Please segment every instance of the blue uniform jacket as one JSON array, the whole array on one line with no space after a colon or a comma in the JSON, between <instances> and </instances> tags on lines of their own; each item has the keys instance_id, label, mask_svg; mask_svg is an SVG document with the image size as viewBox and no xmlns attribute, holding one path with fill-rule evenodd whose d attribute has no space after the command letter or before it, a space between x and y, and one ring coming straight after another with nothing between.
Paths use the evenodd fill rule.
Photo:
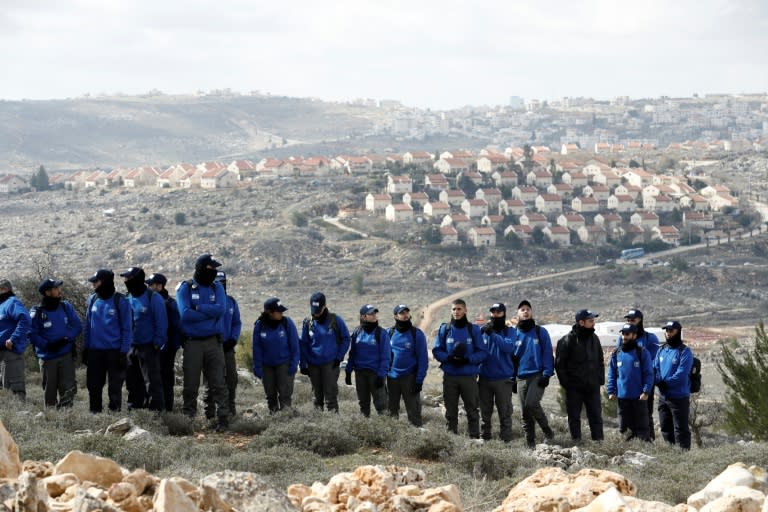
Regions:
<instances>
[{"instance_id":1,"label":"blue uniform jacket","mask_svg":"<svg viewBox=\"0 0 768 512\"><path fill-rule=\"evenodd\" d=\"M54 311L50 311L40 306L33 307L30 313L31 324L30 331L30 339L35 349L36 356L40 359L45 360L54 359L71 352L75 339L82 331L82 324L72 305L66 301L61 301L59 305ZM50 349L48 344L58 342L64 338L68 338L69 342L54 350Z\"/></svg>"},{"instance_id":2,"label":"blue uniform jacket","mask_svg":"<svg viewBox=\"0 0 768 512\"><path fill-rule=\"evenodd\" d=\"M361 328L356 330L352 337L346 369L347 374L357 370L371 370L379 377L386 377L389 368L391 353L391 349L388 331L378 326L370 334ZM379 340L377 342L377 330Z\"/></svg>"},{"instance_id":3,"label":"blue uniform jacket","mask_svg":"<svg viewBox=\"0 0 768 512\"><path fill-rule=\"evenodd\" d=\"M93 294L87 303L91 305L86 313L86 318L84 324L84 336L83 349L118 350L123 353L127 353L132 343L132 319L131 308L127 298L123 297L118 299L117 306L119 310L119 314L115 307L115 296L106 299L102 299Z\"/></svg>"},{"instance_id":4,"label":"blue uniform jacket","mask_svg":"<svg viewBox=\"0 0 768 512\"><path fill-rule=\"evenodd\" d=\"M637 344L641 347L647 349L651 357L651 361L653 362L659 349L660 345L658 337L654 334L647 331L644 331L643 335L637 338ZM617 342L617 348L620 348L622 343L622 336L619 334Z\"/></svg>"},{"instance_id":5,"label":"blue uniform jacket","mask_svg":"<svg viewBox=\"0 0 768 512\"><path fill-rule=\"evenodd\" d=\"M15 295L11 295L0 304L0 340L1 350L6 350L5 343L9 338L13 344L12 352L20 354L25 350L29 342L30 318L28 311L21 302Z\"/></svg>"},{"instance_id":6,"label":"blue uniform jacket","mask_svg":"<svg viewBox=\"0 0 768 512\"><path fill-rule=\"evenodd\" d=\"M422 384L426 376L428 365L428 353L426 337L421 329L415 328L403 332L393 329L390 344L391 353L389 370L387 375L391 378L400 378L416 372L416 384ZM414 337L413 332L415 332L415 340Z\"/></svg>"},{"instance_id":7,"label":"blue uniform jacket","mask_svg":"<svg viewBox=\"0 0 768 512\"><path fill-rule=\"evenodd\" d=\"M240 316L239 306L236 300L231 296L227 294L227 306L224 318L224 333L223 335L224 341L232 341L237 342L241 334L242 324Z\"/></svg>"},{"instance_id":8,"label":"blue uniform jacket","mask_svg":"<svg viewBox=\"0 0 768 512\"><path fill-rule=\"evenodd\" d=\"M480 367L479 377L483 379L492 381L513 379L516 375L513 357L513 352L515 348L516 334L516 330L511 327L505 327L501 333L494 332L490 334L482 334L488 348L488 355L482 363Z\"/></svg>"},{"instance_id":9,"label":"blue uniform jacket","mask_svg":"<svg viewBox=\"0 0 768 512\"><path fill-rule=\"evenodd\" d=\"M442 324L434 341L432 352L435 359L441 363L441 368L447 376L478 376L480 364L486 359L488 352L487 341L483 337L479 327L473 324L469 324L465 327L457 328L450 324ZM462 344L466 346L465 356L469 361L467 365L458 366L448 362L448 357L452 354L456 347ZM470 328L473 333L470 337Z\"/></svg>"},{"instance_id":10,"label":"blue uniform jacket","mask_svg":"<svg viewBox=\"0 0 768 512\"><path fill-rule=\"evenodd\" d=\"M303 324L300 342L300 366L305 369L308 365L319 366L327 364L335 360L342 361L350 347L350 335L346 325L340 316L336 315L336 325L341 339L340 344L337 340L337 335L330 327L331 322L330 315L335 314L329 312L328 317L324 323L319 323L315 320L311 319Z\"/></svg>"},{"instance_id":11,"label":"blue uniform jacket","mask_svg":"<svg viewBox=\"0 0 768 512\"><path fill-rule=\"evenodd\" d=\"M543 326L535 326L527 331L516 330L516 336L514 356L517 361L517 378L525 378L540 373L545 377L551 377L554 373L554 360L552 343L548 332Z\"/></svg>"},{"instance_id":12,"label":"blue uniform jacket","mask_svg":"<svg viewBox=\"0 0 768 512\"><path fill-rule=\"evenodd\" d=\"M665 382L667 389L663 392L659 391L661 395L667 398L684 398L690 396L690 379L689 377L693 362L693 355L689 347L683 345L677 348L673 348L666 344L659 349L653 365L655 383Z\"/></svg>"},{"instance_id":13,"label":"blue uniform jacket","mask_svg":"<svg viewBox=\"0 0 768 512\"><path fill-rule=\"evenodd\" d=\"M188 337L201 337L220 336L223 342L224 330L224 317L227 304L226 293L221 283L215 282L208 286L203 286L193 280L191 285L186 281L182 281L176 289L176 300L180 315L181 326L183 334Z\"/></svg>"},{"instance_id":14,"label":"blue uniform jacket","mask_svg":"<svg viewBox=\"0 0 768 512\"><path fill-rule=\"evenodd\" d=\"M621 349L617 349L610 357L607 380L607 393L622 399L638 399L642 393L653 393L653 361L648 350L641 348L641 359L637 358L637 350L633 348L625 352Z\"/></svg>"},{"instance_id":15,"label":"blue uniform jacket","mask_svg":"<svg viewBox=\"0 0 768 512\"><path fill-rule=\"evenodd\" d=\"M299 341L297 329L292 319L284 316L282 321L274 328L270 328L267 324L258 319L254 324L252 339L253 369L254 375L261 379L263 375L262 366L275 367L288 363L288 374L292 375L296 373L300 357Z\"/></svg>"},{"instance_id":16,"label":"blue uniform jacket","mask_svg":"<svg viewBox=\"0 0 768 512\"><path fill-rule=\"evenodd\" d=\"M166 344L167 339L168 323L166 310L164 301L161 295L148 289L136 298L128 293L127 298L131 309L133 321L133 345L148 345L152 344L158 349Z\"/></svg>"}]
</instances>

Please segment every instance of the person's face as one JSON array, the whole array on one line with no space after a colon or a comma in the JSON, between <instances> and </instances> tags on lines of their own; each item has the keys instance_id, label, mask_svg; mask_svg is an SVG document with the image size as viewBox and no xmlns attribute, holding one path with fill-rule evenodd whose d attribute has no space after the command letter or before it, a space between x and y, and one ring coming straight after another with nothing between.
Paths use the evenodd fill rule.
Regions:
<instances>
[{"instance_id":1,"label":"person's face","mask_svg":"<svg viewBox=\"0 0 768 512\"><path fill-rule=\"evenodd\" d=\"M323 314L327 308L325 305L321 307L321 309L316 313L312 313L312 317L317 318L318 318L323 315Z\"/></svg>"},{"instance_id":2,"label":"person's face","mask_svg":"<svg viewBox=\"0 0 768 512\"><path fill-rule=\"evenodd\" d=\"M147 286L152 290L156 292L161 292L163 289L163 285L159 283L153 283Z\"/></svg>"},{"instance_id":3,"label":"person's face","mask_svg":"<svg viewBox=\"0 0 768 512\"><path fill-rule=\"evenodd\" d=\"M101 280L97 280L91 283L94 290L98 288L101 284L102 282Z\"/></svg>"},{"instance_id":4,"label":"person's face","mask_svg":"<svg viewBox=\"0 0 768 512\"><path fill-rule=\"evenodd\" d=\"M505 316L505 312L497 309L490 312L492 318L501 318Z\"/></svg>"},{"instance_id":5,"label":"person's face","mask_svg":"<svg viewBox=\"0 0 768 512\"><path fill-rule=\"evenodd\" d=\"M665 329L665 335L666 339L669 339L674 337L679 333L679 329L673 328L669 329Z\"/></svg>"},{"instance_id":6,"label":"person's face","mask_svg":"<svg viewBox=\"0 0 768 512\"><path fill-rule=\"evenodd\" d=\"M62 294L60 286L55 288L52 288L48 290L46 290L45 295L49 297L56 298L61 298Z\"/></svg>"},{"instance_id":7,"label":"person's face","mask_svg":"<svg viewBox=\"0 0 768 512\"><path fill-rule=\"evenodd\" d=\"M466 316L467 309L465 305L459 304L453 304L451 308L451 314L453 319L458 320Z\"/></svg>"},{"instance_id":8,"label":"person's face","mask_svg":"<svg viewBox=\"0 0 768 512\"><path fill-rule=\"evenodd\" d=\"M519 320L526 320L532 318L532 310L529 306L525 305L522 305L518 310L517 315Z\"/></svg>"},{"instance_id":9,"label":"person's face","mask_svg":"<svg viewBox=\"0 0 768 512\"><path fill-rule=\"evenodd\" d=\"M637 333L631 332L628 333L622 332L622 337L623 343L629 343L636 340L637 338Z\"/></svg>"},{"instance_id":10,"label":"person's face","mask_svg":"<svg viewBox=\"0 0 768 512\"><path fill-rule=\"evenodd\" d=\"M625 317L625 321L632 324L637 325L641 323L642 319L641 317L635 317L629 318L631 317Z\"/></svg>"},{"instance_id":11,"label":"person's face","mask_svg":"<svg viewBox=\"0 0 768 512\"><path fill-rule=\"evenodd\" d=\"M590 319L585 319L578 322L580 326L587 328L594 328L595 323L595 319L593 318L588 318Z\"/></svg>"},{"instance_id":12,"label":"person's face","mask_svg":"<svg viewBox=\"0 0 768 512\"><path fill-rule=\"evenodd\" d=\"M401 321L407 321L411 319L411 315L409 309L408 311L407 309L402 311L394 316L396 320Z\"/></svg>"},{"instance_id":13,"label":"person's face","mask_svg":"<svg viewBox=\"0 0 768 512\"><path fill-rule=\"evenodd\" d=\"M283 316L283 312L281 311L268 311L270 319L274 321L278 321L282 320Z\"/></svg>"},{"instance_id":14,"label":"person's face","mask_svg":"<svg viewBox=\"0 0 768 512\"><path fill-rule=\"evenodd\" d=\"M373 313L361 315L361 319L365 322L373 323L378 321L378 317L376 312Z\"/></svg>"}]
</instances>

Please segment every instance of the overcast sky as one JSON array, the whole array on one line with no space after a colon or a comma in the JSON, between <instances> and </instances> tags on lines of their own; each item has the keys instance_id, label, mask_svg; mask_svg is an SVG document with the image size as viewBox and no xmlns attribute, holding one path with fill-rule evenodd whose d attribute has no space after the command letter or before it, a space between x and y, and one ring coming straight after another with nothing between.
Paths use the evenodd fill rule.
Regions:
<instances>
[{"instance_id":1,"label":"overcast sky","mask_svg":"<svg viewBox=\"0 0 768 512\"><path fill-rule=\"evenodd\" d=\"M469 104L507 104L510 96L545 99L584 95L606 100L615 96L648 97L768 91L768 0L503 0L473 2L449 0L336 0L329 2L314 0L262 2L251 0L1 0L0 5L0 99L42 99L117 92L137 94L156 89L173 94L226 87L243 92L258 90L279 95L320 97L329 100L358 98L395 99L416 107L451 108Z\"/></svg>"}]
</instances>

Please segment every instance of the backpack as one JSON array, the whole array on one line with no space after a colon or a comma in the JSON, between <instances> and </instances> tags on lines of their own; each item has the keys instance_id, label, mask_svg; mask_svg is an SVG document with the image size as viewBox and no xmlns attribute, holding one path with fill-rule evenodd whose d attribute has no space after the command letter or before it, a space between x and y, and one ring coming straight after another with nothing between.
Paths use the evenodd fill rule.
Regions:
<instances>
[{"instance_id":1,"label":"backpack","mask_svg":"<svg viewBox=\"0 0 768 512\"><path fill-rule=\"evenodd\" d=\"M702 383L701 376L701 360L694 356L690 374L689 373L690 391L692 393L696 393L700 392Z\"/></svg>"},{"instance_id":2,"label":"backpack","mask_svg":"<svg viewBox=\"0 0 768 512\"><path fill-rule=\"evenodd\" d=\"M342 337L340 331L337 327L337 314L329 312L330 321L329 326L329 330L332 330L334 332L338 346L342 346ZM310 327L310 323L314 321L311 317L305 317L302 324L302 329L308 328Z\"/></svg>"},{"instance_id":3,"label":"backpack","mask_svg":"<svg viewBox=\"0 0 768 512\"><path fill-rule=\"evenodd\" d=\"M644 349L638 345L635 348L637 358L641 363L642 365L642 352ZM612 351L611 357L612 361L616 360L618 353L621 349L619 346Z\"/></svg>"}]
</instances>

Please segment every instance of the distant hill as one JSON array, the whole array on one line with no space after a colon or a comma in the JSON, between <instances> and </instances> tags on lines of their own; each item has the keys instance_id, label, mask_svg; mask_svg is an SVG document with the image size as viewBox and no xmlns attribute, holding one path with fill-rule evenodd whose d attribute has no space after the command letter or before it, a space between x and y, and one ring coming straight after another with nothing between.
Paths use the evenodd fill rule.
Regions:
<instances>
[{"instance_id":1,"label":"distant hill","mask_svg":"<svg viewBox=\"0 0 768 512\"><path fill-rule=\"evenodd\" d=\"M263 154L278 152L286 146L324 144L369 131L377 118L383 115L380 109L295 98L258 96L221 97L156 96L88 98L42 101L0 101L0 172L26 173L44 164L50 170L98 167L132 166L240 158L256 158Z\"/></svg>"}]
</instances>

